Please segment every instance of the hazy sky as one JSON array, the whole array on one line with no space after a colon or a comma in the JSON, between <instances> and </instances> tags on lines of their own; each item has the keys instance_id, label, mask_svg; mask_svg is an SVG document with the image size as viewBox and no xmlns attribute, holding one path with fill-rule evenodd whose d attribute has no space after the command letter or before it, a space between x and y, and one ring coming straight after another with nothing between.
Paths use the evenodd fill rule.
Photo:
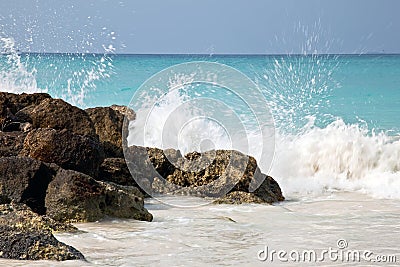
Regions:
<instances>
[{"instance_id":1,"label":"hazy sky","mask_svg":"<svg viewBox=\"0 0 400 267\"><path fill-rule=\"evenodd\" d=\"M95 0L56 1L52 0L0 0L0 35L14 38L19 49L23 51L52 52L99 52L114 48L116 53L223 53L300 53L304 52L335 53L362 53L373 52L400 53L400 0L196 0L133 0L129 1Z\"/></svg>"}]
</instances>

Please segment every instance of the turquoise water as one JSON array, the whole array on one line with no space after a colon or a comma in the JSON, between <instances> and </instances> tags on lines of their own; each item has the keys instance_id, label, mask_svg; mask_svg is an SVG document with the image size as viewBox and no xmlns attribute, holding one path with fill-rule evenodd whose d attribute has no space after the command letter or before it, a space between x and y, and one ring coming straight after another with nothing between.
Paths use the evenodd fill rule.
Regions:
<instances>
[{"instance_id":1,"label":"turquoise water","mask_svg":"<svg viewBox=\"0 0 400 267\"><path fill-rule=\"evenodd\" d=\"M50 54L24 54L19 57L22 65L30 76L25 73L16 73L21 83L36 83L36 90L45 90L55 97L61 97L83 107L102 106L117 104L127 105L137 88L150 77L165 68L181 63L193 61L210 61L225 64L235 68L247 75L261 86L267 98L273 93L281 94L285 97L291 94L296 96L296 101L281 104L280 109L289 109L290 105L303 107L290 114L291 118L297 124L304 123L304 117L316 115L318 120L330 122L332 117L340 117L347 123L354 123L365 121L370 127L379 130L392 130L398 134L400 127L398 115L400 103L400 55L357 55L303 56L297 55L267 56L175 55L110 55ZM0 59L0 67L3 74L8 68L4 54ZM312 106L322 99L324 100L316 107ZM312 90L321 90L318 94Z\"/></svg>"},{"instance_id":2,"label":"turquoise water","mask_svg":"<svg viewBox=\"0 0 400 267\"><path fill-rule=\"evenodd\" d=\"M0 90L17 93L45 92L81 107L106 106L113 104L128 105L134 94L147 79L166 68L182 63L194 61L207 61L225 64L238 70L248 76L260 89L271 113L275 122L276 129L273 144L268 144L274 153L272 162L259 153L265 138L247 132L244 139L236 139L235 144L229 143L235 135L235 129L226 135L220 125L207 122L192 123L190 114L184 110L178 114L171 113L176 108L184 105L185 96L170 94L168 99L160 104L155 111L152 122L144 121L139 108L136 129L141 130L146 126L151 139L139 145L166 147L174 147L183 151L198 150L202 140L211 145L209 148L236 149L255 157L264 173L268 173L277 179L287 197L293 197L324 193L334 190L366 193L379 198L400 198L400 124L398 115L400 110L400 55L197 55L93 55L71 54L25 54L11 53L0 57ZM222 91L210 90L206 96L229 103L230 96ZM197 98L197 91L207 89L197 86L193 94L185 97ZM158 146L160 140L167 141L167 146ZM247 150L240 148L244 144L250 144ZM183 128L185 121L190 122L189 127ZM240 114L245 117L250 114Z\"/></svg>"}]
</instances>

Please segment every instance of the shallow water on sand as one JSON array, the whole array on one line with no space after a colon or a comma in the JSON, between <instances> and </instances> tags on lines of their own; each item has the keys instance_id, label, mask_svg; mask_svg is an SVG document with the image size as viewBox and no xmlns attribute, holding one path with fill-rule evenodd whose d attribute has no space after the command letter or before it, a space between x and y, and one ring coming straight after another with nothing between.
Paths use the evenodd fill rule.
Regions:
<instances>
[{"instance_id":1,"label":"shallow water on sand","mask_svg":"<svg viewBox=\"0 0 400 267\"><path fill-rule=\"evenodd\" d=\"M340 238L346 240L348 247L338 251L358 250L362 252L366 250L373 252L373 256L380 255L397 256L397 263L400 262L400 252L398 242L398 233L400 229L400 203L395 200L379 200L355 193L333 193L312 199L291 199L277 205L211 205L194 208L181 208L166 206L155 200L148 200L147 207L154 216L154 221L150 223L131 220L107 220L95 223L77 224L77 227L86 232L79 234L56 234L58 239L79 249L87 258L87 262L73 261L59 263L42 261L38 262L0 261L0 266L173 266L222 266L239 265L243 266L310 265L310 262L294 263L286 256L289 262L282 262L275 257L273 261L269 257L265 262L258 259L257 253L268 245L268 250L284 250L288 252L295 250L301 253L305 250L315 250L319 259L322 250L332 248L338 250L337 243ZM348 261L330 260L327 255L325 261L312 264L321 266L354 265L369 266L373 263L363 261L359 262Z\"/></svg>"}]
</instances>

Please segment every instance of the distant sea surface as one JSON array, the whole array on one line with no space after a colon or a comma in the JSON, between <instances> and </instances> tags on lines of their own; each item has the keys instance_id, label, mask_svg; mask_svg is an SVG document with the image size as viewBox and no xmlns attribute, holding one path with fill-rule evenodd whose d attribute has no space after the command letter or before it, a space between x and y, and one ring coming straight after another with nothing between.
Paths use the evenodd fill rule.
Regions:
<instances>
[{"instance_id":1,"label":"distant sea surface","mask_svg":"<svg viewBox=\"0 0 400 267\"><path fill-rule=\"evenodd\" d=\"M252 79L260 81L266 91L277 90L284 94L291 92L304 99L304 105L316 103L314 98L323 97L329 99L329 105L319 106L318 114L328 114L342 118L348 123L354 123L364 119L372 128L400 131L397 113L400 102L400 55L254 55L107 55L53 54L22 54L12 60L12 69L8 66L5 54L0 57L0 64L2 77L1 86L2 90L17 91L32 90L37 91L44 90L56 97L63 97L76 104L87 107L117 104L128 104L132 96L139 86L153 75L165 68L181 63L193 61L210 61L225 64L235 68L247 75ZM269 83L265 81L266 77L273 80ZM308 114L295 114L298 116L316 114ZM321 93L313 92L313 88Z\"/></svg>"}]
</instances>

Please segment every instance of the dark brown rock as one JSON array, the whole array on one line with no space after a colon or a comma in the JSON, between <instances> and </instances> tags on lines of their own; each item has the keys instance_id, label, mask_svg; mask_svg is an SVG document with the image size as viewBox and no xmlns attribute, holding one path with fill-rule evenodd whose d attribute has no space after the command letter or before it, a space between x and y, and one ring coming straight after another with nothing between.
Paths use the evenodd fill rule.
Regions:
<instances>
[{"instance_id":1,"label":"dark brown rock","mask_svg":"<svg viewBox=\"0 0 400 267\"><path fill-rule=\"evenodd\" d=\"M26 206L19 204L10 204L6 205L0 205L0 258L23 260L59 260L57 261L83 259L85 258L78 250L59 241L53 236L52 231L76 231L75 227L57 222L45 216L40 216L33 212Z\"/></svg>"},{"instance_id":2,"label":"dark brown rock","mask_svg":"<svg viewBox=\"0 0 400 267\"><path fill-rule=\"evenodd\" d=\"M15 115L18 111L25 108L29 106L37 105L45 99L49 98L51 97L47 94L38 93L34 94L14 94L10 93L0 92L0 130L4 131L5 130L9 131L15 129L15 122L25 122L18 119Z\"/></svg>"},{"instance_id":3,"label":"dark brown rock","mask_svg":"<svg viewBox=\"0 0 400 267\"><path fill-rule=\"evenodd\" d=\"M45 202L48 216L58 221L69 222L78 222L95 221L101 219L103 215L101 210L100 203L104 203L104 192L103 187L99 183L89 176L75 171L60 169L55 177L48 187Z\"/></svg>"},{"instance_id":4,"label":"dark brown rock","mask_svg":"<svg viewBox=\"0 0 400 267\"><path fill-rule=\"evenodd\" d=\"M7 204L12 201L26 204L34 211L39 214L45 214L46 211L44 202L47 188L55 173L53 169L39 161L30 158L22 157L7 157L5 158L0 158L0 204Z\"/></svg>"},{"instance_id":5,"label":"dark brown rock","mask_svg":"<svg viewBox=\"0 0 400 267\"><path fill-rule=\"evenodd\" d=\"M126 162L124 158L106 158L100 167L100 171L97 180L112 182L117 184L129 186L137 186L136 182L133 178L127 166Z\"/></svg>"},{"instance_id":6,"label":"dark brown rock","mask_svg":"<svg viewBox=\"0 0 400 267\"><path fill-rule=\"evenodd\" d=\"M17 156L23 148L24 141L27 134L28 133L20 132L1 132L0 130L0 157L4 157Z\"/></svg>"},{"instance_id":7,"label":"dark brown rock","mask_svg":"<svg viewBox=\"0 0 400 267\"><path fill-rule=\"evenodd\" d=\"M0 228L0 234L3 238L0 239L0 257L2 258L20 260L55 260L59 261L72 260L83 260L84 256L76 249L57 240L50 231L40 230L22 230L6 225L2 225Z\"/></svg>"},{"instance_id":8,"label":"dark brown rock","mask_svg":"<svg viewBox=\"0 0 400 267\"><path fill-rule=\"evenodd\" d=\"M150 194L158 193L183 194L197 196L218 198L223 197L227 194L233 199L243 197L242 202L248 202L251 200L255 202L271 203L284 200L282 193L279 186L273 178L261 173L259 168L255 159L236 151L222 150L210 151L202 153L194 152L188 154L183 157L180 155L179 151L172 149L163 150L155 148L149 148L145 149L137 146L131 146L126 151L126 156L129 167L136 181L142 186L146 183L136 179L146 179L152 188L143 188ZM233 192L239 192L241 193L229 194Z\"/></svg>"},{"instance_id":9,"label":"dark brown rock","mask_svg":"<svg viewBox=\"0 0 400 267\"><path fill-rule=\"evenodd\" d=\"M278 183L270 176L268 176L264 174L259 174L265 176L265 178L262 178L263 180L262 184L254 191L254 195L260 198L264 201L268 203L271 203L279 201L284 201L285 199L283 195L280 187ZM261 172L257 168L257 172Z\"/></svg>"},{"instance_id":10,"label":"dark brown rock","mask_svg":"<svg viewBox=\"0 0 400 267\"><path fill-rule=\"evenodd\" d=\"M154 152L153 157L156 157L160 159L159 164L161 165L164 163L160 160L166 160L162 151L162 150L154 148L152 149L144 147L138 146L130 146L126 151L125 158L128 168L130 171L132 179L134 179L141 189L150 195L159 192L152 189L151 185L155 177L156 178L162 178L162 176L158 173L150 160L149 155L148 149Z\"/></svg>"},{"instance_id":11,"label":"dark brown rock","mask_svg":"<svg viewBox=\"0 0 400 267\"><path fill-rule=\"evenodd\" d=\"M73 171L60 169L53 181L49 184L46 199L46 204L48 215L56 220L70 222L84 222L95 221L104 218L104 216L110 216L150 221L152 217L144 207L143 196L135 187L125 187L103 182L98 182L89 176Z\"/></svg>"},{"instance_id":12,"label":"dark brown rock","mask_svg":"<svg viewBox=\"0 0 400 267\"><path fill-rule=\"evenodd\" d=\"M126 106L118 105L113 105L109 107L116 111L117 111L125 116L128 121L132 121L136 119L136 115L135 111L130 108Z\"/></svg>"},{"instance_id":13,"label":"dark brown rock","mask_svg":"<svg viewBox=\"0 0 400 267\"><path fill-rule=\"evenodd\" d=\"M54 163L65 169L72 169L96 177L98 174L99 167L104 158L104 154L101 146L98 141L89 137L78 135L66 129L62 130L48 129L40 129L32 130L26 137L24 143L24 148L20 154L26 156L49 163Z\"/></svg>"},{"instance_id":14,"label":"dark brown rock","mask_svg":"<svg viewBox=\"0 0 400 267\"><path fill-rule=\"evenodd\" d=\"M16 120L20 122L28 122L32 124L33 122L31 115L32 111L34 110L36 106L35 105L31 105L22 109L15 113Z\"/></svg>"},{"instance_id":15,"label":"dark brown rock","mask_svg":"<svg viewBox=\"0 0 400 267\"><path fill-rule=\"evenodd\" d=\"M118 111L113 109L110 107L99 107L93 108L86 109L86 111L93 123L100 141L102 142L104 149L106 157L114 158L117 157L123 158L122 141L122 130L124 115Z\"/></svg>"},{"instance_id":16,"label":"dark brown rock","mask_svg":"<svg viewBox=\"0 0 400 267\"><path fill-rule=\"evenodd\" d=\"M142 189L140 185L139 186L134 178L135 175L136 179L141 179L137 176L139 172L135 170L132 175L130 171L124 158L106 158L100 167L99 176L98 174L97 180L115 183L116 184L126 186L133 186L138 188L145 197L149 196L146 191ZM154 168L153 171L154 173ZM146 170L141 170L144 171ZM151 170L150 173L151 175Z\"/></svg>"},{"instance_id":17,"label":"dark brown rock","mask_svg":"<svg viewBox=\"0 0 400 267\"><path fill-rule=\"evenodd\" d=\"M77 134L89 136L97 138L96 132L92 122L89 117L89 116L85 111L71 105L60 99L45 99L32 110L31 110L29 115L32 120L33 128L51 128L59 130L67 129Z\"/></svg>"},{"instance_id":18,"label":"dark brown rock","mask_svg":"<svg viewBox=\"0 0 400 267\"><path fill-rule=\"evenodd\" d=\"M144 197L138 188L131 186L123 186L112 183L100 182L105 188L105 201L104 214L108 216L120 218L126 218L147 221L152 221L153 217L144 207Z\"/></svg>"},{"instance_id":19,"label":"dark brown rock","mask_svg":"<svg viewBox=\"0 0 400 267\"><path fill-rule=\"evenodd\" d=\"M19 94L5 93L8 95L7 97L10 103L13 103L15 110L12 110L14 114L18 111L26 107L33 105L37 105L46 99L50 99L51 97L50 95L46 93L41 93L27 94L25 93Z\"/></svg>"},{"instance_id":20,"label":"dark brown rock","mask_svg":"<svg viewBox=\"0 0 400 267\"><path fill-rule=\"evenodd\" d=\"M159 174L163 177L167 177L175 172L179 166L178 163L179 160L183 159L181 154L179 151L172 149L167 149L163 150L158 148L147 148L147 154L149 161L150 159L151 164ZM175 184L179 185L179 183Z\"/></svg>"},{"instance_id":21,"label":"dark brown rock","mask_svg":"<svg viewBox=\"0 0 400 267\"><path fill-rule=\"evenodd\" d=\"M0 225L11 225L14 223L18 223L18 227L23 230L33 229L38 230L48 230L52 232L72 232L76 233L80 231L76 227L71 224L63 223L55 220L45 215L40 215L32 211L27 205L20 203L13 203L9 204L0 204Z\"/></svg>"}]
</instances>

